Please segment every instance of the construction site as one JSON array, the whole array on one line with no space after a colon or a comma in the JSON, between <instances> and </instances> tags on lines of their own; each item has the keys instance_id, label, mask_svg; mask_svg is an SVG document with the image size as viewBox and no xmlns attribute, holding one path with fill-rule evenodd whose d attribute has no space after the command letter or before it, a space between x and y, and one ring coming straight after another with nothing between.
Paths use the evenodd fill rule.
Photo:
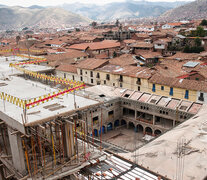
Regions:
<instances>
[{"instance_id":1,"label":"construction site","mask_svg":"<svg viewBox=\"0 0 207 180\"><path fill-rule=\"evenodd\" d=\"M0 180L11 179L118 179L152 180L171 179L179 180L184 179L203 179L207 173L207 163L206 148L207 138L206 105L194 102L166 97L147 93L100 85L87 88L84 83L56 77L53 68L47 66L47 58L17 54L12 56L0 56Z\"/></svg>"}]
</instances>

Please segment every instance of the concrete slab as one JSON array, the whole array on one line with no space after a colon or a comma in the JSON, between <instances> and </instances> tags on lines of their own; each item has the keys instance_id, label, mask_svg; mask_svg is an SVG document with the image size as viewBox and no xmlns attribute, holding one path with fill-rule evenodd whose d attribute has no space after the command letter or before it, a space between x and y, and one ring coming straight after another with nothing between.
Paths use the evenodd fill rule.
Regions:
<instances>
[{"instance_id":1,"label":"concrete slab","mask_svg":"<svg viewBox=\"0 0 207 180\"><path fill-rule=\"evenodd\" d=\"M177 99L172 98L171 101L170 100L166 107L173 109L177 109L176 108L180 101L181 100Z\"/></svg>"},{"instance_id":2,"label":"concrete slab","mask_svg":"<svg viewBox=\"0 0 207 180\"><path fill-rule=\"evenodd\" d=\"M121 96L122 97L128 98L132 95L134 91L130 90L126 90Z\"/></svg>"},{"instance_id":3,"label":"concrete slab","mask_svg":"<svg viewBox=\"0 0 207 180\"><path fill-rule=\"evenodd\" d=\"M143 92L142 96L137 100L143 102L147 102L151 95L152 94L144 93Z\"/></svg>"},{"instance_id":4,"label":"concrete slab","mask_svg":"<svg viewBox=\"0 0 207 180\"><path fill-rule=\"evenodd\" d=\"M199 109L200 110L202 106L202 104L198 103L193 103L193 104L188 111L189 112L194 114L198 113Z\"/></svg>"},{"instance_id":5,"label":"concrete slab","mask_svg":"<svg viewBox=\"0 0 207 180\"><path fill-rule=\"evenodd\" d=\"M170 100L171 102L171 98L167 97L161 97L159 101L158 100L157 105L165 107L163 106L167 106L166 105Z\"/></svg>"},{"instance_id":6,"label":"concrete slab","mask_svg":"<svg viewBox=\"0 0 207 180\"><path fill-rule=\"evenodd\" d=\"M133 95L129 98L131 99L136 100L140 99L138 98L144 93L140 92L136 92L138 91L134 92Z\"/></svg>"},{"instance_id":7,"label":"concrete slab","mask_svg":"<svg viewBox=\"0 0 207 180\"><path fill-rule=\"evenodd\" d=\"M17 63L24 60L27 60L27 58L24 58L16 56L2 57L1 55L0 60L0 79L3 79L8 77L9 76L19 74L24 74L21 71L17 70L14 68L9 67L10 63ZM31 64L26 65L21 66L19 66L24 68L26 69L29 70L36 72L39 72L50 71L54 70L54 68L47 66Z\"/></svg>"},{"instance_id":8,"label":"concrete slab","mask_svg":"<svg viewBox=\"0 0 207 180\"><path fill-rule=\"evenodd\" d=\"M68 112L75 110L75 102L76 104L76 109L85 107L100 103L97 101L79 96L75 95L75 99L73 94L65 94L67 95L60 96L51 100L47 102L41 103L39 105L26 110L26 122L24 122L26 124L34 123L36 121L40 121L47 118L63 113ZM36 82L35 82L18 77L12 77L11 80L4 81L0 81L0 83L5 83L5 86L0 86L0 91L6 93L24 100L26 100L54 92L58 92L58 89L50 88L49 86ZM0 112L4 115L2 120L6 121L10 118L11 122L8 123L14 123L14 127L18 127L16 123L23 125L23 122L22 116L24 115L23 109L15 104L13 104L7 101L3 101L1 98L0 103Z\"/></svg>"},{"instance_id":9,"label":"concrete slab","mask_svg":"<svg viewBox=\"0 0 207 180\"><path fill-rule=\"evenodd\" d=\"M156 95L152 95L151 98L146 102L153 104L157 104L157 103L161 97L162 96Z\"/></svg>"},{"instance_id":10,"label":"concrete slab","mask_svg":"<svg viewBox=\"0 0 207 180\"><path fill-rule=\"evenodd\" d=\"M189 101L185 101L183 100L180 104L178 108L179 110L186 111L189 109L192 104L193 103Z\"/></svg>"}]
</instances>

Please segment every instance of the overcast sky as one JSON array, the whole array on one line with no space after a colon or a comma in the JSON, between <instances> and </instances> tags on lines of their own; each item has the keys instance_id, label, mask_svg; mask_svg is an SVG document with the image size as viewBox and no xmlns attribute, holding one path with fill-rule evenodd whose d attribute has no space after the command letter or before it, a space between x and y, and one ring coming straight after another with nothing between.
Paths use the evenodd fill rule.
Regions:
<instances>
[{"instance_id":1,"label":"overcast sky","mask_svg":"<svg viewBox=\"0 0 207 180\"><path fill-rule=\"evenodd\" d=\"M17 6L15 5L24 6L29 6L33 5L48 6L52 6L59 5L65 3L72 3L76 2L87 3L100 4L104 4L112 2L122 2L126 0L78 0L80 1L76 0L0 0L0 4L12 6ZM151 1L176 1L174 0L148 0ZM176 0L179 1L183 1L181 0Z\"/></svg>"}]
</instances>

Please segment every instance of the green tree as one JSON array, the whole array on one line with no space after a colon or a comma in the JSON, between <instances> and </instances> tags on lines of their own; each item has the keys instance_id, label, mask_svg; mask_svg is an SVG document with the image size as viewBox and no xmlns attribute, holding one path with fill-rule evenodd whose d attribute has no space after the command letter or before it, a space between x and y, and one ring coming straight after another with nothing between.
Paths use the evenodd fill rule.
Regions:
<instances>
[{"instance_id":1,"label":"green tree","mask_svg":"<svg viewBox=\"0 0 207 180\"><path fill-rule=\"evenodd\" d=\"M93 21L91 25L93 28L97 26L97 22Z\"/></svg>"},{"instance_id":2,"label":"green tree","mask_svg":"<svg viewBox=\"0 0 207 180\"><path fill-rule=\"evenodd\" d=\"M200 26L199 25L196 29L196 35L199 37L204 37L206 33L205 32L204 28Z\"/></svg>"},{"instance_id":3,"label":"green tree","mask_svg":"<svg viewBox=\"0 0 207 180\"><path fill-rule=\"evenodd\" d=\"M190 46L188 45L187 44L184 48L184 53L190 53Z\"/></svg>"},{"instance_id":4,"label":"green tree","mask_svg":"<svg viewBox=\"0 0 207 180\"><path fill-rule=\"evenodd\" d=\"M207 26L207 20L205 19L204 18L200 24L202 26Z\"/></svg>"},{"instance_id":5,"label":"green tree","mask_svg":"<svg viewBox=\"0 0 207 180\"><path fill-rule=\"evenodd\" d=\"M201 39L199 38L197 38L194 40L195 46L200 47L201 45Z\"/></svg>"}]
</instances>

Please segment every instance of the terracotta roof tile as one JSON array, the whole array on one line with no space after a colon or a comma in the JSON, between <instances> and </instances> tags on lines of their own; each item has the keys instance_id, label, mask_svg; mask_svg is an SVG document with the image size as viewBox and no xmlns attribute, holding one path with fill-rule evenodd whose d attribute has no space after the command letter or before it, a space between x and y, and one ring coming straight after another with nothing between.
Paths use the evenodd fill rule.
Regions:
<instances>
[{"instance_id":1,"label":"terracotta roof tile","mask_svg":"<svg viewBox=\"0 0 207 180\"><path fill-rule=\"evenodd\" d=\"M77 66L77 68L84 69L93 70L97 68L99 68L107 64L108 64L108 60L100 59L89 58L89 59L84 60L80 62Z\"/></svg>"},{"instance_id":2,"label":"terracotta roof tile","mask_svg":"<svg viewBox=\"0 0 207 180\"><path fill-rule=\"evenodd\" d=\"M77 67L73 65L69 64L62 64L57 68L55 69L57 70L66 72L77 73Z\"/></svg>"},{"instance_id":3,"label":"terracotta roof tile","mask_svg":"<svg viewBox=\"0 0 207 180\"><path fill-rule=\"evenodd\" d=\"M99 42L87 43L75 44L71 46L69 46L70 49L85 50L89 47L92 50L96 50L107 49L116 48L120 47L120 43L118 42L113 42L105 41L101 41L103 42Z\"/></svg>"},{"instance_id":4,"label":"terracotta roof tile","mask_svg":"<svg viewBox=\"0 0 207 180\"><path fill-rule=\"evenodd\" d=\"M207 82L201 81L192 80L184 79L180 79L171 77L161 76L157 74L156 74L152 76L149 81L151 83L153 83L167 86L172 87L180 88L188 90L202 91L207 92Z\"/></svg>"}]
</instances>

